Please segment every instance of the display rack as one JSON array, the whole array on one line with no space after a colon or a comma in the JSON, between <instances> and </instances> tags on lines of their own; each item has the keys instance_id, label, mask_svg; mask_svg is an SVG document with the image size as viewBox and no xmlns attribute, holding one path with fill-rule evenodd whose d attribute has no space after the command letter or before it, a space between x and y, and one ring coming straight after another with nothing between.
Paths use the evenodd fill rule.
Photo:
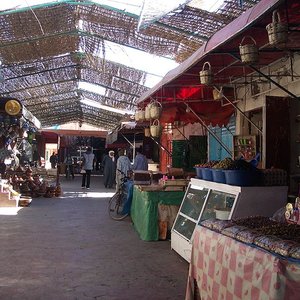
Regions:
<instances>
[{"instance_id":1,"label":"display rack","mask_svg":"<svg viewBox=\"0 0 300 300\"><path fill-rule=\"evenodd\" d=\"M250 135L246 136L234 136L234 159L238 159L243 158L246 160L250 160L255 158L257 150L256 147L256 136L254 135Z\"/></svg>"},{"instance_id":2,"label":"display rack","mask_svg":"<svg viewBox=\"0 0 300 300\"><path fill-rule=\"evenodd\" d=\"M186 191L171 232L171 247L185 259L190 262L193 234L197 224L206 219L213 218L227 219L227 220L245 217L253 215L272 216L274 212L285 205L287 200L287 186L246 187L234 186L197 179L192 178Z\"/></svg>"}]
</instances>

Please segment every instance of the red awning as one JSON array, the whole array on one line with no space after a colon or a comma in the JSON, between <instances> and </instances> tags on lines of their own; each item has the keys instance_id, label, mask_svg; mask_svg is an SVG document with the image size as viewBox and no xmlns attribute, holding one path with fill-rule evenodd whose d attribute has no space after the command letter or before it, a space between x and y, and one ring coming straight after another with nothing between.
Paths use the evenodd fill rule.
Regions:
<instances>
[{"instance_id":1,"label":"red awning","mask_svg":"<svg viewBox=\"0 0 300 300\"><path fill-rule=\"evenodd\" d=\"M181 102L188 102L195 107L195 111L204 119L206 123L219 124L226 124L229 119L229 115L234 112L234 107L225 102L228 106L222 106L222 102L212 101L212 88L200 84L199 77L199 72L206 61L210 62L212 72L214 75L214 84L219 87L223 86L230 85L234 79L241 78L254 72L251 66L248 66L240 62L239 46L243 38L248 35L253 37L259 49L259 61L256 67L259 68L266 66L287 55L287 52L269 45L266 25L272 22L272 12L277 9L281 18L281 22L288 23L289 27L289 39L284 48L292 52L300 50L300 33L299 29L300 7L300 1L296 0L262 0L256 5L241 15L236 19L211 37L207 43L200 48L190 57L180 65L165 76L162 81L141 96L138 102L140 107L144 107L149 102L154 99L162 103L164 112L161 120L175 120L175 117L187 121L194 122L195 118L189 114L185 113L185 106L181 107ZM174 111L176 105L180 106Z\"/></svg>"}]
</instances>

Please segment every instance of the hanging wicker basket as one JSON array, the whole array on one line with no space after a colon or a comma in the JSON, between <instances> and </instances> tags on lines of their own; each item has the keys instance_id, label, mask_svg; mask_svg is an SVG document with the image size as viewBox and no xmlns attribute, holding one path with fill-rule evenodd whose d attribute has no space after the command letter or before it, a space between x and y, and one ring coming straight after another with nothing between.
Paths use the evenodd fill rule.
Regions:
<instances>
[{"instance_id":1,"label":"hanging wicker basket","mask_svg":"<svg viewBox=\"0 0 300 300\"><path fill-rule=\"evenodd\" d=\"M272 19L272 23L268 24L266 27L267 33L268 31L269 44L274 45L286 43L288 38L288 25L281 22L279 13L276 9L275 11L273 11Z\"/></svg>"},{"instance_id":2,"label":"hanging wicker basket","mask_svg":"<svg viewBox=\"0 0 300 300\"><path fill-rule=\"evenodd\" d=\"M135 113L135 121L144 121L145 119L145 111L141 110L137 110Z\"/></svg>"},{"instance_id":3,"label":"hanging wicker basket","mask_svg":"<svg viewBox=\"0 0 300 300\"><path fill-rule=\"evenodd\" d=\"M200 78L200 82L201 84L210 85L212 83L213 79L212 71L211 70L211 66L209 62L205 62L203 65L202 69L199 73ZM208 69L205 69L206 66L208 66Z\"/></svg>"},{"instance_id":4,"label":"hanging wicker basket","mask_svg":"<svg viewBox=\"0 0 300 300\"><path fill-rule=\"evenodd\" d=\"M218 90L214 88L213 91L213 99L216 100L221 100L223 96L223 88L222 86L220 90Z\"/></svg>"},{"instance_id":5,"label":"hanging wicker basket","mask_svg":"<svg viewBox=\"0 0 300 300\"><path fill-rule=\"evenodd\" d=\"M152 103L150 109L150 115L151 119L156 119L160 118L162 110L162 106L160 102L156 101L155 101L153 102Z\"/></svg>"},{"instance_id":6,"label":"hanging wicker basket","mask_svg":"<svg viewBox=\"0 0 300 300\"><path fill-rule=\"evenodd\" d=\"M246 64L253 64L257 62L258 62L258 49L256 43L256 41L250 36L244 36L241 42L239 47L241 59L242 62ZM252 40L252 43L243 45L243 43L246 38L248 38Z\"/></svg>"},{"instance_id":7,"label":"hanging wicker basket","mask_svg":"<svg viewBox=\"0 0 300 300\"><path fill-rule=\"evenodd\" d=\"M150 120L151 118L150 111L152 103L151 101L145 108L145 118L146 120Z\"/></svg>"},{"instance_id":8,"label":"hanging wicker basket","mask_svg":"<svg viewBox=\"0 0 300 300\"><path fill-rule=\"evenodd\" d=\"M162 125L161 127L160 123L158 119L155 119L150 127L150 133L152 137L158 137L161 135L162 129Z\"/></svg>"},{"instance_id":9,"label":"hanging wicker basket","mask_svg":"<svg viewBox=\"0 0 300 300\"><path fill-rule=\"evenodd\" d=\"M150 137L151 136L150 132L150 128L146 127L148 128L144 128L144 136L146 137Z\"/></svg>"}]
</instances>

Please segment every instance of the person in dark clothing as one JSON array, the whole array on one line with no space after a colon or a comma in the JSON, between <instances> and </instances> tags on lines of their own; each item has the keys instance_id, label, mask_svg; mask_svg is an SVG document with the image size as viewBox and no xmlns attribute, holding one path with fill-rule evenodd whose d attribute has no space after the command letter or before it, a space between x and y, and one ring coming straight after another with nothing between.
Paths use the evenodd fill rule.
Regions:
<instances>
[{"instance_id":1,"label":"person in dark clothing","mask_svg":"<svg viewBox=\"0 0 300 300\"><path fill-rule=\"evenodd\" d=\"M55 169L58 161L57 156L53 151L52 155L51 155L49 160L50 160L52 170L53 169Z\"/></svg>"},{"instance_id":2,"label":"person in dark clothing","mask_svg":"<svg viewBox=\"0 0 300 300\"><path fill-rule=\"evenodd\" d=\"M4 177L6 170L6 164L5 164L3 159L1 159L0 162L0 173L2 178L4 178Z\"/></svg>"},{"instance_id":3,"label":"person in dark clothing","mask_svg":"<svg viewBox=\"0 0 300 300\"><path fill-rule=\"evenodd\" d=\"M139 170L143 170L147 171L148 169L148 161L145 155L143 155L143 150L144 149L140 148L138 149L137 150L137 154L135 158L134 163L132 167L132 169L136 171Z\"/></svg>"},{"instance_id":4,"label":"person in dark clothing","mask_svg":"<svg viewBox=\"0 0 300 300\"><path fill-rule=\"evenodd\" d=\"M104 179L104 186L107 188L112 188L115 183L116 169L116 160L114 156L114 151L110 150L108 155L105 155L102 162Z\"/></svg>"},{"instance_id":5,"label":"person in dark clothing","mask_svg":"<svg viewBox=\"0 0 300 300\"><path fill-rule=\"evenodd\" d=\"M35 167L37 167L41 165L41 159L40 155L37 150L34 150L33 155L33 162Z\"/></svg>"},{"instance_id":6,"label":"person in dark clothing","mask_svg":"<svg viewBox=\"0 0 300 300\"><path fill-rule=\"evenodd\" d=\"M72 156L69 154L68 154L65 159L64 162L66 165L66 178L68 178L70 174L74 180L75 174L74 176L73 160Z\"/></svg>"}]
</instances>

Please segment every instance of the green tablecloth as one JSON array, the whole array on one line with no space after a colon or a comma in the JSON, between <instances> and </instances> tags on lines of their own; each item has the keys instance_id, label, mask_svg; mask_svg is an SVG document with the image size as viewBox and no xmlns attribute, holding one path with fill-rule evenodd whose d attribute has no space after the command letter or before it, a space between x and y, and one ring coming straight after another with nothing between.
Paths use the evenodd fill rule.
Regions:
<instances>
[{"instance_id":1,"label":"green tablecloth","mask_svg":"<svg viewBox=\"0 0 300 300\"><path fill-rule=\"evenodd\" d=\"M158 215L158 204L173 205L180 205L182 201L184 195L184 191L142 191L137 188L137 186L134 186L132 203L131 208L131 216L134 226L142 240L148 241L159 240Z\"/></svg>"}]
</instances>

